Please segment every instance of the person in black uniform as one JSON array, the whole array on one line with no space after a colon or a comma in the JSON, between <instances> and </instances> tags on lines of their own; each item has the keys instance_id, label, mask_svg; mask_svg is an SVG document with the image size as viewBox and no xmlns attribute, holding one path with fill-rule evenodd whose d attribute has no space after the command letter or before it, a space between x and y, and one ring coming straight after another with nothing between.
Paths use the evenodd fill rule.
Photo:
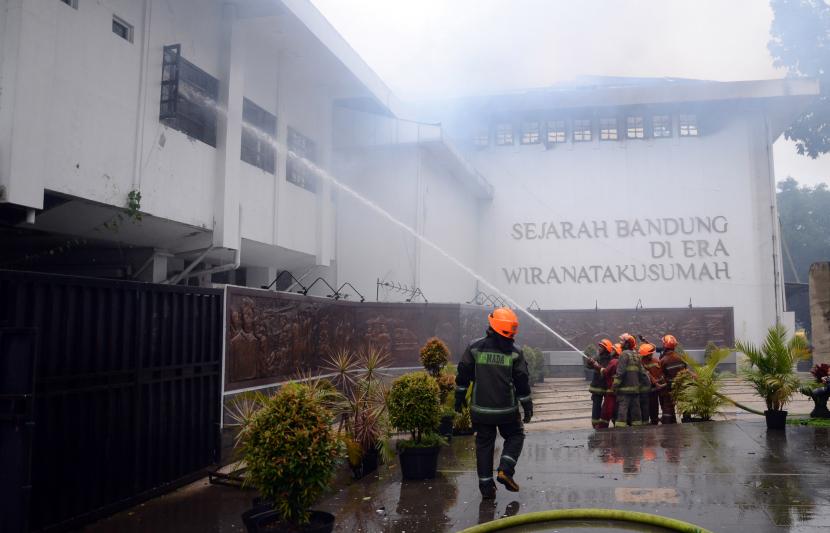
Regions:
<instances>
[{"instance_id":1,"label":"person in black uniform","mask_svg":"<svg viewBox=\"0 0 830 533\"><path fill-rule=\"evenodd\" d=\"M458 374L456 379L455 410L460 412L466 401L467 389L472 384L470 413L476 435L476 457L480 491L485 499L495 499L497 481L513 492L519 491L519 485L514 481L515 467L523 446L524 438L524 423L530 422L533 412L528 366L521 349L513 344L518 328L518 318L512 310L507 308L497 308L488 316L489 326L485 337L472 342L465 351L458 365ZM494 482L493 470L495 442L497 431L505 440ZM524 419L519 416L519 404L524 412Z\"/></svg>"}]
</instances>

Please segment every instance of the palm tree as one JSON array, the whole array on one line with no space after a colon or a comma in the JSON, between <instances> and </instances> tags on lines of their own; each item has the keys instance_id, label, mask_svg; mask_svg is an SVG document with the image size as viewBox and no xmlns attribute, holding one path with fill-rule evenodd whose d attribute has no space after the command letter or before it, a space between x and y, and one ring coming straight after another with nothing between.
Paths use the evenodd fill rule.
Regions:
<instances>
[{"instance_id":1,"label":"palm tree","mask_svg":"<svg viewBox=\"0 0 830 533\"><path fill-rule=\"evenodd\" d=\"M707 348L705 363L699 363L685 353L682 355L683 359L689 366L689 370L682 371L673 384L673 393L677 409L682 413L691 413L696 414L704 420L708 420L719 411L721 407L731 402L722 395L722 390L725 385L724 380L731 375L727 372L718 372L717 367L732 353L730 348L718 348L714 346Z\"/></svg>"},{"instance_id":2,"label":"palm tree","mask_svg":"<svg viewBox=\"0 0 830 533\"><path fill-rule=\"evenodd\" d=\"M794 371L795 361L809 357L809 347L805 339L799 336L788 337L786 328L780 324L769 328L765 341L760 347L748 342L736 342L736 349L747 356L747 360L742 372L743 376L766 402L768 411L782 411L794 393L798 391L800 383Z\"/></svg>"}]
</instances>

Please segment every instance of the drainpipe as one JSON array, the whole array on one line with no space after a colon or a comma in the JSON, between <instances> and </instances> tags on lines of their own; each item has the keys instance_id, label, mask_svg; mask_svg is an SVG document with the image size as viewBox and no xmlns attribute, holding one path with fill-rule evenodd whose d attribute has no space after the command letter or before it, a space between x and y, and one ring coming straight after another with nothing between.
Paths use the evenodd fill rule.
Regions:
<instances>
[{"instance_id":1,"label":"drainpipe","mask_svg":"<svg viewBox=\"0 0 830 533\"><path fill-rule=\"evenodd\" d=\"M139 91L136 112L136 121L132 185L132 190L140 190L141 186L142 163L144 148L145 120L147 101L147 73L149 66L150 40L151 35L152 5L153 0L144 0L143 17L140 66L139 77Z\"/></svg>"}]
</instances>

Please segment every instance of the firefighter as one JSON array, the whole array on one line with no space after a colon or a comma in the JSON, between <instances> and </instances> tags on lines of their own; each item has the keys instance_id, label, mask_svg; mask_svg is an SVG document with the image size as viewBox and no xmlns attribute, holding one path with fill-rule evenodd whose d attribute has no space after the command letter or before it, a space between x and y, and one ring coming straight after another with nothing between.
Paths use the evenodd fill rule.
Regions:
<instances>
[{"instance_id":1,"label":"firefighter","mask_svg":"<svg viewBox=\"0 0 830 533\"><path fill-rule=\"evenodd\" d=\"M681 371L687 369L687 365L675 351L678 344L677 340L673 335L667 334L662 337L662 354L660 359L660 363L667 385L660 400L662 405L662 415L661 420L663 424L673 424L677 422L676 418L674 402L671 394L672 382Z\"/></svg>"},{"instance_id":2,"label":"firefighter","mask_svg":"<svg viewBox=\"0 0 830 533\"><path fill-rule=\"evenodd\" d=\"M667 395L667 383L660 362L653 357L656 352L656 347L649 343L643 343L639 349L639 353L642 359L643 366L648 375L650 384L648 398L648 417L651 425L657 425L660 420L659 414L661 407L664 413L666 413L667 406L664 399Z\"/></svg>"},{"instance_id":3,"label":"firefighter","mask_svg":"<svg viewBox=\"0 0 830 533\"><path fill-rule=\"evenodd\" d=\"M619 358L612 388L616 395L617 407L617 419L614 427L638 426L642 424L640 405L640 398L641 380L643 369L639 356L636 352L636 338L625 332L620 338L623 351Z\"/></svg>"},{"instance_id":4,"label":"firefighter","mask_svg":"<svg viewBox=\"0 0 830 533\"><path fill-rule=\"evenodd\" d=\"M495 479L513 493L519 491L519 486L513 478L517 461L522 450L525 435L523 425L531 420L533 413L528 367L522 350L513 344L519 324L516 314L510 308L497 308L488 316L489 326L485 337L472 342L465 351L459 363L456 381L455 410L460 412L466 401L467 388L472 383L472 403L470 410L473 427L476 432L476 458L479 481L479 488L484 499L495 499L496 489L493 473L494 453L497 430L505 440ZM519 416L519 403L524 413L524 419Z\"/></svg>"},{"instance_id":5,"label":"firefighter","mask_svg":"<svg viewBox=\"0 0 830 533\"><path fill-rule=\"evenodd\" d=\"M591 382L589 386L592 402L592 425L595 429L608 428L608 420L602 421L602 407L603 399L607 391L606 380L604 374L614 352L614 348L612 342L608 339L603 339L597 344L599 349L596 359L590 357L586 361L586 367L590 368L594 370Z\"/></svg>"},{"instance_id":6,"label":"firefighter","mask_svg":"<svg viewBox=\"0 0 830 533\"><path fill-rule=\"evenodd\" d=\"M601 421L602 427L608 427L612 423L616 425L617 415L617 407L616 396L612 389L613 385L613 381L616 375L619 356L622 352L622 348L620 343L615 343L613 347L612 357L603 374L605 381L606 394L603 401L601 415Z\"/></svg>"}]
</instances>

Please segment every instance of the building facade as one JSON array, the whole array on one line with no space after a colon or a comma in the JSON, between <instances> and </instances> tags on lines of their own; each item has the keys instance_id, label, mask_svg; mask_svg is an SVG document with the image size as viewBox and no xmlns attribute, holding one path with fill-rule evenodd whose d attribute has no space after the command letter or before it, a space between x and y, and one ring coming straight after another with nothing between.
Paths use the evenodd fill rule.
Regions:
<instances>
[{"instance_id":1,"label":"building facade","mask_svg":"<svg viewBox=\"0 0 830 533\"><path fill-rule=\"evenodd\" d=\"M3 0L0 4L0 214L4 268L43 270L169 283L213 284L226 283L297 291L316 283L308 294L393 301L467 302L482 293L510 295L518 305L557 309L734 306L736 337L757 337L766 326L785 318L771 144L819 90L815 81L804 80L723 83L674 80L597 80L559 88L405 107L307 0L140 0Z\"/></svg>"}]
</instances>

